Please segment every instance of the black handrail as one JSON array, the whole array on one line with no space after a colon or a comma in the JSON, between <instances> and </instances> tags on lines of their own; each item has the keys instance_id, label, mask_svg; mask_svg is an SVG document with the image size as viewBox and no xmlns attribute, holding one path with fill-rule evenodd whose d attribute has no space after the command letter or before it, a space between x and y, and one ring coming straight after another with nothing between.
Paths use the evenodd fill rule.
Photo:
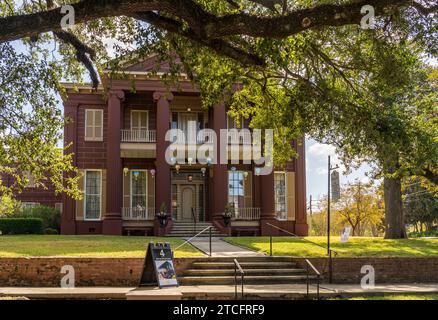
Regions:
<instances>
[{"instance_id":1,"label":"black handrail","mask_svg":"<svg viewBox=\"0 0 438 320\"><path fill-rule=\"evenodd\" d=\"M244 299L244 272L241 266L237 260L238 259L234 259L234 263L235 271L234 275L235 285L235 297L236 301L238 297L237 288L237 271L239 271L241 278L241 298Z\"/></svg>"},{"instance_id":2,"label":"black handrail","mask_svg":"<svg viewBox=\"0 0 438 320\"><path fill-rule=\"evenodd\" d=\"M310 288L309 274L310 269L317 275L317 300L319 300L320 296L320 290L321 274L308 259L305 259L306 264L306 269L307 273L306 277L307 293L307 298L309 298L310 291L309 286Z\"/></svg>"},{"instance_id":3,"label":"black handrail","mask_svg":"<svg viewBox=\"0 0 438 320\"><path fill-rule=\"evenodd\" d=\"M194 230L193 235L197 234L196 233L196 222L197 224L196 219L196 217L194 208L192 206L191 211L192 216L194 223Z\"/></svg>"},{"instance_id":4,"label":"black handrail","mask_svg":"<svg viewBox=\"0 0 438 320\"><path fill-rule=\"evenodd\" d=\"M201 234L205 232L207 230L209 230L209 256L212 257L212 232L213 226L208 226L208 227L204 229L192 237L187 240L176 248L173 250L175 251L191 241L192 240L197 237Z\"/></svg>"},{"instance_id":5,"label":"black handrail","mask_svg":"<svg viewBox=\"0 0 438 320\"><path fill-rule=\"evenodd\" d=\"M314 242L305 238L300 237L297 235L293 233L274 225L269 223L265 224L281 231L294 237L300 238L307 242L317 246L324 249L328 248L324 246ZM332 283L333 275L333 259L332 254L333 252L336 257L339 253L334 250L330 249L328 249L328 255L329 275L329 283ZM270 235L270 256L272 256L273 235Z\"/></svg>"}]
</instances>

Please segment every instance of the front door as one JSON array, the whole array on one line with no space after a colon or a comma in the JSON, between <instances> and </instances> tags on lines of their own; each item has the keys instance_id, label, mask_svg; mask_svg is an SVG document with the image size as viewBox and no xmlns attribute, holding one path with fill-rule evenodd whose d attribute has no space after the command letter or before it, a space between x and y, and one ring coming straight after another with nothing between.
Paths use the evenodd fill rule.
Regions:
<instances>
[{"instance_id":1,"label":"front door","mask_svg":"<svg viewBox=\"0 0 438 320\"><path fill-rule=\"evenodd\" d=\"M182 194L181 192L182 198L182 220L193 220L192 214L193 202L194 194L194 190L192 186L186 186L182 188Z\"/></svg>"}]
</instances>

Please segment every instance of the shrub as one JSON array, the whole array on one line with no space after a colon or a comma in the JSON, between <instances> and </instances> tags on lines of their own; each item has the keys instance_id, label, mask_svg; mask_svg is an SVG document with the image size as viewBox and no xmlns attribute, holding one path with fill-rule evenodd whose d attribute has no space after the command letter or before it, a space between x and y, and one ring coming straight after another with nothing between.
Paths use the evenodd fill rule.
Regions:
<instances>
[{"instance_id":1,"label":"shrub","mask_svg":"<svg viewBox=\"0 0 438 320\"><path fill-rule=\"evenodd\" d=\"M43 234L42 220L37 218L0 218L0 231L4 234Z\"/></svg>"},{"instance_id":2,"label":"shrub","mask_svg":"<svg viewBox=\"0 0 438 320\"><path fill-rule=\"evenodd\" d=\"M57 230L58 234L60 232L61 216L60 211L52 207L44 206L35 206L37 207L23 209L21 212L17 212L11 217L16 218L37 218L42 220L43 226L43 231L49 228Z\"/></svg>"},{"instance_id":3,"label":"shrub","mask_svg":"<svg viewBox=\"0 0 438 320\"><path fill-rule=\"evenodd\" d=\"M46 228L44 231L45 234L48 235L57 235L59 234L58 230L51 228Z\"/></svg>"}]
</instances>

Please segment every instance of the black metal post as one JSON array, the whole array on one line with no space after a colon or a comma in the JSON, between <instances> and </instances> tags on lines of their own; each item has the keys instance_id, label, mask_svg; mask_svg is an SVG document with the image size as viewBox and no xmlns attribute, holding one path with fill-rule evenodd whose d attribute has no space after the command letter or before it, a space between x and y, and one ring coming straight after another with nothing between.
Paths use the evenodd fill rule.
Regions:
<instances>
[{"instance_id":1,"label":"black metal post","mask_svg":"<svg viewBox=\"0 0 438 320\"><path fill-rule=\"evenodd\" d=\"M333 273L332 256L332 252L330 249L329 256L329 281L330 285L332 283Z\"/></svg>"},{"instance_id":2,"label":"black metal post","mask_svg":"<svg viewBox=\"0 0 438 320\"><path fill-rule=\"evenodd\" d=\"M307 270L306 277L307 293L307 299L309 299L309 266L307 263L306 270Z\"/></svg>"},{"instance_id":3,"label":"black metal post","mask_svg":"<svg viewBox=\"0 0 438 320\"><path fill-rule=\"evenodd\" d=\"M209 230L209 245L210 257L212 257L212 227L210 227Z\"/></svg>"},{"instance_id":4,"label":"black metal post","mask_svg":"<svg viewBox=\"0 0 438 320\"><path fill-rule=\"evenodd\" d=\"M327 254L330 254L330 217L331 209L330 211L331 185L331 156L328 156L328 190L327 217Z\"/></svg>"},{"instance_id":5,"label":"black metal post","mask_svg":"<svg viewBox=\"0 0 438 320\"><path fill-rule=\"evenodd\" d=\"M235 300L237 300L237 268L236 263L234 267L235 275L234 273L235 283Z\"/></svg>"},{"instance_id":6,"label":"black metal post","mask_svg":"<svg viewBox=\"0 0 438 320\"><path fill-rule=\"evenodd\" d=\"M244 298L244 276L242 273L241 280L241 289L242 301Z\"/></svg>"},{"instance_id":7,"label":"black metal post","mask_svg":"<svg viewBox=\"0 0 438 320\"><path fill-rule=\"evenodd\" d=\"M317 300L321 299L320 298L320 275L317 276L317 282L318 280L317 285Z\"/></svg>"},{"instance_id":8,"label":"black metal post","mask_svg":"<svg viewBox=\"0 0 438 320\"><path fill-rule=\"evenodd\" d=\"M270 256L274 255L273 254L272 249L272 244L273 246L272 241L273 243L272 235L270 235Z\"/></svg>"}]
</instances>

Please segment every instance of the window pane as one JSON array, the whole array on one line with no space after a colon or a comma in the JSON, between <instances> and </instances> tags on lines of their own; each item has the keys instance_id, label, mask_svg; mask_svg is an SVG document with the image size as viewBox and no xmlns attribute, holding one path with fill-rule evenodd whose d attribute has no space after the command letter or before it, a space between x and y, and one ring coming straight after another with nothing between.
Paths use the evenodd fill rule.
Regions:
<instances>
[{"instance_id":1,"label":"window pane","mask_svg":"<svg viewBox=\"0 0 438 320\"><path fill-rule=\"evenodd\" d=\"M275 199L275 209L280 218L286 218L287 213L286 204L286 178L285 173L275 173L274 176Z\"/></svg>"},{"instance_id":2,"label":"window pane","mask_svg":"<svg viewBox=\"0 0 438 320\"><path fill-rule=\"evenodd\" d=\"M100 219L101 205L100 193L101 185L101 173L98 171L86 171L86 179L85 202L86 202L85 209L85 219Z\"/></svg>"},{"instance_id":3,"label":"window pane","mask_svg":"<svg viewBox=\"0 0 438 320\"><path fill-rule=\"evenodd\" d=\"M230 203L234 203L236 209L239 208L243 208L244 206L244 177L243 172L239 171L229 171L228 178L229 183L228 198L228 202Z\"/></svg>"},{"instance_id":4,"label":"window pane","mask_svg":"<svg viewBox=\"0 0 438 320\"><path fill-rule=\"evenodd\" d=\"M133 171L131 174L131 193L132 197L131 199L133 208L140 207L146 207L146 182L147 184L146 176L146 172L142 171Z\"/></svg>"}]
</instances>

